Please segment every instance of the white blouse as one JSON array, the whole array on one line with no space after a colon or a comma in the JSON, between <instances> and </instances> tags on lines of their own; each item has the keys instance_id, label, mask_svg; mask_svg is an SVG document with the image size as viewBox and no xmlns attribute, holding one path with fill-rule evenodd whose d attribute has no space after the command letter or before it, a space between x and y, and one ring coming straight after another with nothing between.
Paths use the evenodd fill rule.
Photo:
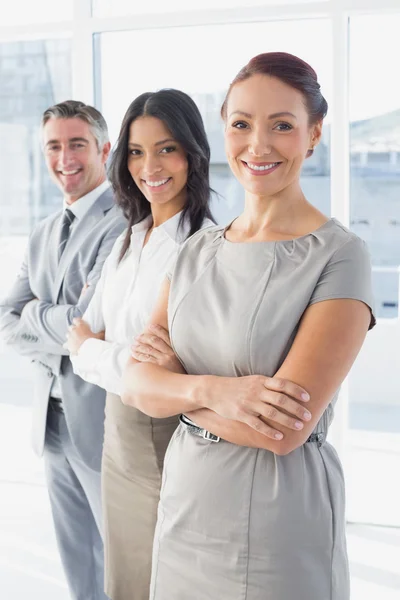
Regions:
<instances>
[{"instance_id":1,"label":"white blouse","mask_svg":"<svg viewBox=\"0 0 400 600\"><path fill-rule=\"evenodd\" d=\"M114 394L121 395L121 379L123 371L130 356L130 349L136 335L142 333L148 322L159 293L160 287L170 266L175 260L180 246L185 240L189 232L189 223L185 221L179 229L180 212L161 225L153 229L146 245L143 247L145 235L152 223L151 215L133 227L129 247L123 259L119 263L119 256L125 236L125 232L117 239L112 250L103 267L101 276L92 299L83 317L94 333L105 329L105 341L90 338L84 342L76 355L71 356L74 372L86 381L97 385ZM206 220L202 227L211 226L213 222Z\"/></svg>"}]
</instances>

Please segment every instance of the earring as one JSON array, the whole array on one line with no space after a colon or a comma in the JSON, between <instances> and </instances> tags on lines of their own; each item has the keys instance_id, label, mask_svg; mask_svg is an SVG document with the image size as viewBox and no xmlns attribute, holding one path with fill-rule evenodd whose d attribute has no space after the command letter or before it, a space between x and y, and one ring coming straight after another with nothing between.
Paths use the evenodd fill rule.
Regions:
<instances>
[{"instance_id":1,"label":"earring","mask_svg":"<svg viewBox=\"0 0 400 600\"><path fill-rule=\"evenodd\" d=\"M307 152L306 157L307 158L311 157L314 151L314 147L310 147L312 148L309 148Z\"/></svg>"}]
</instances>

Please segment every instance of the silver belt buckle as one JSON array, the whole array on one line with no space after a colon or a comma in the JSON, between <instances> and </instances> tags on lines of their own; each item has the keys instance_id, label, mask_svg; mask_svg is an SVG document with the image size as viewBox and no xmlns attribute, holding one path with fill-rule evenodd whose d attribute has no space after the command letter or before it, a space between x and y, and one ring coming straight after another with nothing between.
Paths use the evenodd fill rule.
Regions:
<instances>
[{"instance_id":1,"label":"silver belt buckle","mask_svg":"<svg viewBox=\"0 0 400 600\"><path fill-rule=\"evenodd\" d=\"M211 441L216 443L220 441L220 437L215 435L210 432L206 430L204 430L202 434L202 437L206 440Z\"/></svg>"}]
</instances>

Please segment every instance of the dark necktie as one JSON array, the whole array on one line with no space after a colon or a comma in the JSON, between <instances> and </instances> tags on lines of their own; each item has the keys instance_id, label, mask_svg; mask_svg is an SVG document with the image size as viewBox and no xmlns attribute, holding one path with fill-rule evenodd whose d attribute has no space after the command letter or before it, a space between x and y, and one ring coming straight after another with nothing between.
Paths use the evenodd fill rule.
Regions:
<instances>
[{"instance_id":1,"label":"dark necktie","mask_svg":"<svg viewBox=\"0 0 400 600\"><path fill-rule=\"evenodd\" d=\"M75 217L74 213L70 209L65 209L62 218L61 225L60 240L58 250L58 259L59 261L62 255L69 237L70 227Z\"/></svg>"}]
</instances>

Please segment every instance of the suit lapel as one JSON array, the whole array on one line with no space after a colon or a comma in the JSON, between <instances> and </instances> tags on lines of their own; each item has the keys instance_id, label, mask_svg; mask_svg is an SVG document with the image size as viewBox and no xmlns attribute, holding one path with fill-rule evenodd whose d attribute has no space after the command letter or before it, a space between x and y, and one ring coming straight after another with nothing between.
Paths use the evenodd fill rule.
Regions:
<instances>
[{"instance_id":1,"label":"suit lapel","mask_svg":"<svg viewBox=\"0 0 400 600\"><path fill-rule=\"evenodd\" d=\"M77 252L85 242L93 229L106 212L114 205L114 200L112 191L108 188L94 203L82 219L78 221L76 225L72 231L63 254L58 265L56 277L54 282L53 295L53 300L56 304L65 274L73 258ZM53 246L53 252L57 262L57 251L55 246Z\"/></svg>"}]
</instances>

